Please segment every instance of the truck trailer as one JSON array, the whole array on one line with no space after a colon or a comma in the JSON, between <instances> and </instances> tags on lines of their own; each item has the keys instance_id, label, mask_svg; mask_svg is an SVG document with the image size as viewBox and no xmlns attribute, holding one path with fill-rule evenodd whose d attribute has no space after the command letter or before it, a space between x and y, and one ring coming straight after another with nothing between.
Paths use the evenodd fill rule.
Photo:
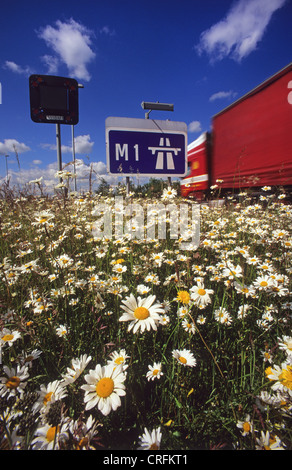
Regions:
<instances>
[{"instance_id":1,"label":"truck trailer","mask_svg":"<svg viewBox=\"0 0 292 470\"><path fill-rule=\"evenodd\" d=\"M266 186L276 188L284 188L287 192L291 192L292 184L292 62L290 64L221 111L212 117L211 131L203 133L200 137L188 145L188 174L181 181L181 196L186 197L191 196L201 200L207 198L214 185L219 185L223 194L236 194L249 188L256 192Z\"/></svg>"}]
</instances>

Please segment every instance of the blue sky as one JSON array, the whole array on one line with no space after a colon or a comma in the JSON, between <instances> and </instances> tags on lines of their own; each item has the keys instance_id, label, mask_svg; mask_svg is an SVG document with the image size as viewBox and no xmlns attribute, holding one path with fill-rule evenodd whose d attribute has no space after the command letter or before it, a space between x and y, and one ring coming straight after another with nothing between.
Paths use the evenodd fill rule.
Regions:
<instances>
[{"instance_id":1,"label":"blue sky","mask_svg":"<svg viewBox=\"0 0 292 470\"><path fill-rule=\"evenodd\" d=\"M75 142L79 181L79 187L88 180L89 165L91 164L95 177L101 176L111 181L106 172L105 121L108 116L139 118L144 119L145 112L141 107L141 101L174 103L174 112L151 111L150 118L185 122L188 126L188 142L196 139L202 132L210 129L212 116L291 62L291 40L292 0L115 0L51 1L46 3L14 0L1 5L0 50L0 73L1 93L0 116L0 183L6 176L6 161L11 184L20 184L42 176L48 188L59 181L53 177L57 171L56 130L55 124L36 124L30 118L28 76L33 73L54 75L74 78L85 87L79 90L79 122L75 127ZM72 161L71 126L61 125L62 164Z\"/></svg>"}]
</instances>

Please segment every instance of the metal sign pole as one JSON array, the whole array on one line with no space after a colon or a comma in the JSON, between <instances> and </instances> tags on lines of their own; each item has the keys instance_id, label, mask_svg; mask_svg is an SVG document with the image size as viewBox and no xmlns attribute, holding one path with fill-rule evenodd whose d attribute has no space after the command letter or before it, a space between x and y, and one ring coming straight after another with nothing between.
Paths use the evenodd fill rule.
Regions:
<instances>
[{"instance_id":1,"label":"metal sign pole","mask_svg":"<svg viewBox=\"0 0 292 470\"><path fill-rule=\"evenodd\" d=\"M72 130L72 149L73 157L74 175L74 188L75 192L77 192L77 188L76 171L76 166L75 149L75 142L74 129L74 125L71 126Z\"/></svg>"},{"instance_id":2,"label":"metal sign pole","mask_svg":"<svg viewBox=\"0 0 292 470\"><path fill-rule=\"evenodd\" d=\"M61 139L60 128L60 124L58 123L56 123L56 133L57 151L58 170L61 171L62 171L62 163L61 146ZM62 178L60 176L60 182L62 182Z\"/></svg>"}]
</instances>

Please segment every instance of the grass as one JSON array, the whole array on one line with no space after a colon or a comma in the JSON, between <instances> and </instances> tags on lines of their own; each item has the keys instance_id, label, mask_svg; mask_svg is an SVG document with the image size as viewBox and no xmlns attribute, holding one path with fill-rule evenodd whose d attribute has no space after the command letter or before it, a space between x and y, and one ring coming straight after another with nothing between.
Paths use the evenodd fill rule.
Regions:
<instances>
[{"instance_id":1,"label":"grass","mask_svg":"<svg viewBox=\"0 0 292 470\"><path fill-rule=\"evenodd\" d=\"M291 422L292 396L291 343L291 206L275 196L269 196L253 204L245 194L240 201L219 207L201 206L200 246L195 250L181 250L181 240L167 236L165 240L94 238L90 229L96 218L93 208L102 203L114 208L114 197L88 193L83 196L24 196L7 195L0 200L1 220L1 271L0 299L1 319L0 434L1 448L25 449L48 448L74 449L79 448L136 450L146 427L149 432L160 428L161 436L155 445L163 450L292 448ZM105 366L115 351L122 362L125 391L116 410L104 415L97 406L86 410L84 386L86 375L98 365ZM153 294L164 309L163 320L153 329L138 332L128 331L129 321L121 321L123 301L131 294L145 298ZM85 355L91 360L72 382L62 387L63 395L56 393L74 360ZM181 291L191 294L196 285L212 291L207 302L201 305L192 300L185 304L177 299ZM161 195L149 198L136 195L129 200L145 208L150 203L161 203ZM160 364L163 375L147 379L148 365ZM173 354L177 349L187 363L176 360ZM139 285L147 286L147 293L139 293ZM195 360L195 365L189 365L190 353ZM170 200L178 205L182 200L176 197ZM86 421L90 415L95 425Z\"/></svg>"}]
</instances>

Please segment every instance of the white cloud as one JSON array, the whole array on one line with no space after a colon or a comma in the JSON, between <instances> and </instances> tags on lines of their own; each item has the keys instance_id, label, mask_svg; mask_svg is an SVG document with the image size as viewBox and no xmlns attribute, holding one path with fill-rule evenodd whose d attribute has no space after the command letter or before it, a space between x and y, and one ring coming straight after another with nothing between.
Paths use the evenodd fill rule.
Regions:
<instances>
[{"instance_id":1,"label":"white cloud","mask_svg":"<svg viewBox=\"0 0 292 470\"><path fill-rule=\"evenodd\" d=\"M198 121L192 121L188 126L188 131L191 133L201 132L201 123Z\"/></svg>"},{"instance_id":2,"label":"white cloud","mask_svg":"<svg viewBox=\"0 0 292 470\"><path fill-rule=\"evenodd\" d=\"M21 171L14 171L9 168L8 175L9 183L10 187L26 185L31 181L38 179L42 176L42 184L44 188L44 192L50 194L54 190L55 186L60 182L56 175L58 170L58 164L56 160L55 162L51 163L44 168L40 168L35 166L28 169L21 169ZM91 172L92 182L92 189L94 190L98 188L101 177L112 183L113 179L107 172L105 163L100 161L87 164L81 159L76 159L77 191L83 190L86 191L89 189L89 177ZM73 164L63 165L64 170L74 172ZM6 181L6 177L0 178L0 185ZM73 179L70 185L72 191L74 188Z\"/></svg>"},{"instance_id":3,"label":"white cloud","mask_svg":"<svg viewBox=\"0 0 292 470\"><path fill-rule=\"evenodd\" d=\"M212 61L221 60L228 56L237 61L240 61L256 49L264 34L274 12L283 6L287 0L238 0L231 8L224 19L215 24L201 34L200 41L197 47L198 54L207 53Z\"/></svg>"},{"instance_id":4,"label":"white cloud","mask_svg":"<svg viewBox=\"0 0 292 470\"><path fill-rule=\"evenodd\" d=\"M231 90L229 91L220 91L215 93L210 96L209 100L210 102L214 101L218 99L224 99L233 98L238 94L236 93Z\"/></svg>"},{"instance_id":5,"label":"white cloud","mask_svg":"<svg viewBox=\"0 0 292 470\"><path fill-rule=\"evenodd\" d=\"M40 30L38 34L41 39L44 39L48 47L52 49L56 55L54 64L56 68L56 60L59 60L66 65L70 74L78 79L89 81L91 77L87 69L88 65L95 58L95 54L91 47L92 45L92 32L83 25L71 19L66 22L56 21L55 26L48 25ZM48 57L49 57L49 65L52 66L52 56L44 56L48 63Z\"/></svg>"},{"instance_id":6,"label":"white cloud","mask_svg":"<svg viewBox=\"0 0 292 470\"><path fill-rule=\"evenodd\" d=\"M59 61L57 57L49 55L45 55L41 57L42 62L44 63L47 68L47 73L50 74L56 74L58 69Z\"/></svg>"},{"instance_id":7,"label":"white cloud","mask_svg":"<svg viewBox=\"0 0 292 470\"><path fill-rule=\"evenodd\" d=\"M26 152L30 150L30 147L29 147L23 143L21 143L14 139L5 139L4 142L0 142L0 155L4 155L14 153L15 155L15 151L20 154Z\"/></svg>"},{"instance_id":8,"label":"white cloud","mask_svg":"<svg viewBox=\"0 0 292 470\"><path fill-rule=\"evenodd\" d=\"M32 70L29 66L23 67L19 65L12 61L8 61L7 59L4 64L4 68L9 70L13 72L21 75L21 74L29 76L30 75L34 72Z\"/></svg>"},{"instance_id":9,"label":"white cloud","mask_svg":"<svg viewBox=\"0 0 292 470\"><path fill-rule=\"evenodd\" d=\"M103 34L111 36L113 36L117 33L114 32L116 31L111 29L107 25L105 26L100 29L100 33Z\"/></svg>"},{"instance_id":10,"label":"white cloud","mask_svg":"<svg viewBox=\"0 0 292 470\"><path fill-rule=\"evenodd\" d=\"M77 136L74 138L75 146L75 154L79 154L82 155L91 153L94 144L95 143L90 141L90 136L88 133L87 135L83 135ZM72 153L72 145L61 145L61 149L62 153ZM41 147L50 150L56 150L57 148L55 144L42 144Z\"/></svg>"},{"instance_id":11,"label":"white cloud","mask_svg":"<svg viewBox=\"0 0 292 470\"><path fill-rule=\"evenodd\" d=\"M78 154L86 154L91 153L94 142L91 142L90 139L90 135L79 135L81 136L77 136L74 140L75 144L75 153Z\"/></svg>"},{"instance_id":12,"label":"white cloud","mask_svg":"<svg viewBox=\"0 0 292 470\"><path fill-rule=\"evenodd\" d=\"M36 165L38 165L42 164L42 161L37 159L35 159L35 161L34 159L32 163Z\"/></svg>"}]
</instances>

